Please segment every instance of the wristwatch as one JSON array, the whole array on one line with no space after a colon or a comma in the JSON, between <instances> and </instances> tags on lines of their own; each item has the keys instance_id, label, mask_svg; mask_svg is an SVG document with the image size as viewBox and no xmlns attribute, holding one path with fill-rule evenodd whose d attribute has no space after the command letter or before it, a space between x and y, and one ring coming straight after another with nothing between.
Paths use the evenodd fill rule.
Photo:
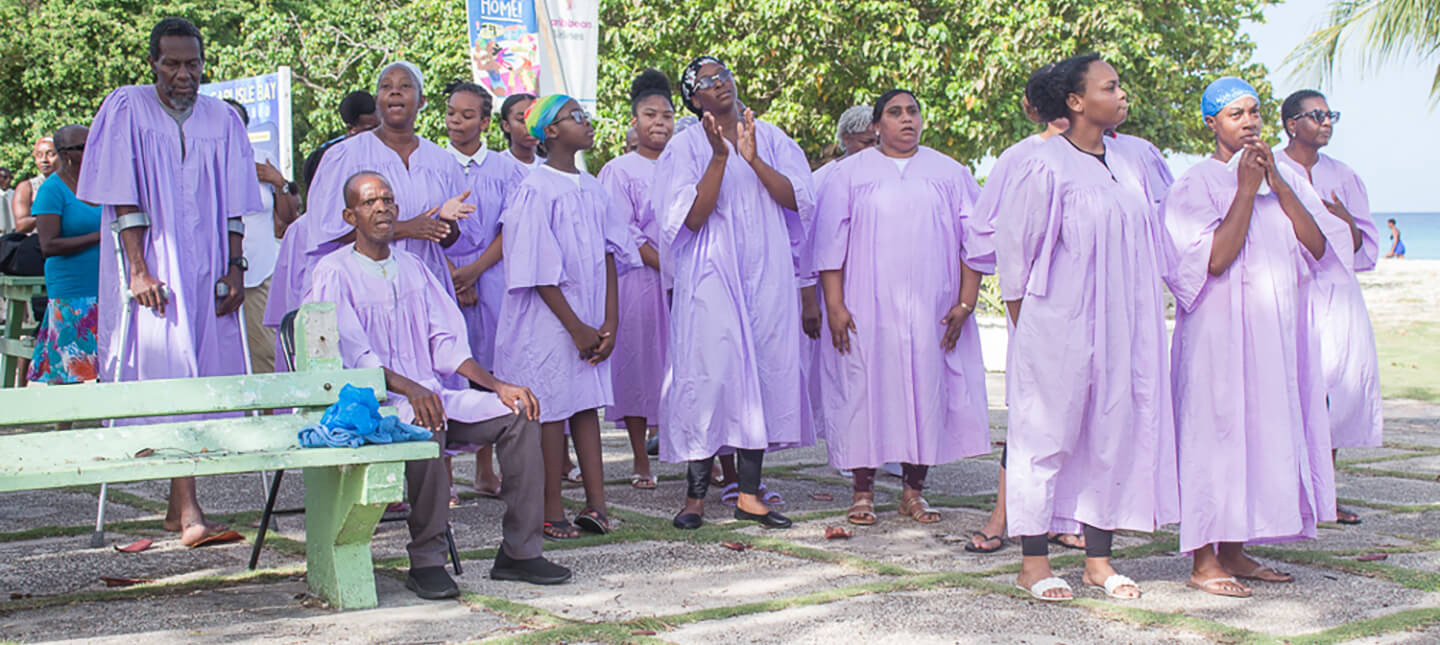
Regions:
<instances>
[{"instance_id":1,"label":"wristwatch","mask_svg":"<svg viewBox=\"0 0 1440 645\"><path fill-rule=\"evenodd\" d=\"M248 262L244 255L230 259L227 267L238 267L243 272L248 270Z\"/></svg>"},{"instance_id":2,"label":"wristwatch","mask_svg":"<svg viewBox=\"0 0 1440 645\"><path fill-rule=\"evenodd\" d=\"M293 195L299 193L296 184L292 181L287 181L282 187L282 192Z\"/></svg>"}]
</instances>

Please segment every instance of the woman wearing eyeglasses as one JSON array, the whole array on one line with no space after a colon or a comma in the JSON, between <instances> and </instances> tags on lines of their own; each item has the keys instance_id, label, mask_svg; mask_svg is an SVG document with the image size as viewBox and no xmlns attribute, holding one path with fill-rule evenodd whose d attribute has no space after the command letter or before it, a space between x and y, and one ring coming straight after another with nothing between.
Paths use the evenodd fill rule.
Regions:
<instances>
[{"instance_id":1,"label":"woman wearing eyeglasses","mask_svg":"<svg viewBox=\"0 0 1440 645\"><path fill-rule=\"evenodd\" d=\"M701 125L675 135L660 158L650 199L660 225L662 264L673 266L673 295L670 351L661 408L661 459L670 462L688 462L686 504L673 521L681 529L701 526L714 455L735 452L740 490L734 517L781 529L792 523L762 501L760 483L764 451L814 441L802 429L799 324L794 252L805 239L814 206L810 171L802 149L779 128L758 120L738 102L735 78L720 60L705 55L692 61L682 74L681 95L686 108L701 116Z\"/></svg>"},{"instance_id":2,"label":"woman wearing eyeglasses","mask_svg":"<svg viewBox=\"0 0 1440 645\"><path fill-rule=\"evenodd\" d=\"M1324 95L1312 90L1300 90L1290 95L1282 104L1282 123L1290 143L1274 154L1277 161L1288 165L1308 180L1323 200L1327 212L1312 213L1317 218L1333 217L1344 223L1349 239L1335 240L1337 260L1348 270L1317 296L1321 352L1326 379L1331 431L1332 463L1338 448L1381 446L1383 422L1376 345L1368 311L1355 272L1373 270L1379 254L1379 231L1371 216L1366 187L1358 175L1347 165L1319 151L1329 143L1341 113L1330 110ZM1337 506L1337 523L1357 524L1361 521L1355 512Z\"/></svg>"}]
</instances>

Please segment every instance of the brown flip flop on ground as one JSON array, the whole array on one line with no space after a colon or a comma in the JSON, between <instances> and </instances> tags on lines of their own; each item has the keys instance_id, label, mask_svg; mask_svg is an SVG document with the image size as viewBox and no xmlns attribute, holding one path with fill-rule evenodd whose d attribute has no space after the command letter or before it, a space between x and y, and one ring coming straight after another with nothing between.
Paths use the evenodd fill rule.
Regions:
<instances>
[{"instance_id":1,"label":"brown flip flop on ground","mask_svg":"<svg viewBox=\"0 0 1440 645\"><path fill-rule=\"evenodd\" d=\"M980 545L975 544L973 539L963 547L965 551L975 553L994 553L1004 548L1005 542L1003 538L999 536L989 536L980 531L976 531L972 533L972 538L977 536L982 538ZM985 544L994 541L999 543L995 548L985 548Z\"/></svg>"},{"instance_id":2,"label":"brown flip flop on ground","mask_svg":"<svg viewBox=\"0 0 1440 645\"><path fill-rule=\"evenodd\" d=\"M207 535L189 546L195 548L208 545L230 543L243 540L245 536L233 530L229 530L221 532L214 533Z\"/></svg>"},{"instance_id":3,"label":"brown flip flop on ground","mask_svg":"<svg viewBox=\"0 0 1440 645\"><path fill-rule=\"evenodd\" d=\"M1235 577L1220 577L1198 582L1192 579L1186 581L1186 586L1195 589L1219 596L1241 598L1250 598L1253 592L1244 588ZM1223 586L1225 582L1235 587Z\"/></svg>"}]
</instances>

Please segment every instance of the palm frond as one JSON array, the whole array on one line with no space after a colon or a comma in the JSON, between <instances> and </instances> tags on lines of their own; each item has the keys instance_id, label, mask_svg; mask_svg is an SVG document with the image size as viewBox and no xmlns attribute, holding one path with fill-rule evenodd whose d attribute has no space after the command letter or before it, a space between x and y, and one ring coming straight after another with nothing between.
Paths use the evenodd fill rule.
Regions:
<instances>
[{"instance_id":1,"label":"palm frond","mask_svg":"<svg viewBox=\"0 0 1440 645\"><path fill-rule=\"evenodd\" d=\"M1375 73L1384 62L1402 59L1430 61L1440 55L1440 0L1334 0L1325 24L1317 29L1284 60L1281 66L1292 69L1292 76L1316 78L1323 83L1331 81L1351 40L1359 38L1358 46L1362 49L1362 73ZM1440 67L1431 89L1432 102L1440 99Z\"/></svg>"}]
</instances>

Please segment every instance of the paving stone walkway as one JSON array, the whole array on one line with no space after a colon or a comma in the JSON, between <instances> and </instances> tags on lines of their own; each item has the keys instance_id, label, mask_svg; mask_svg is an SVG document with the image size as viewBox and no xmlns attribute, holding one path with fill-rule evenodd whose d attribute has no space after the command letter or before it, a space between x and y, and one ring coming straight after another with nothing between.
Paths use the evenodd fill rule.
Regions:
<instances>
[{"instance_id":1,"label":"paving stone walkway","mask_svg":"<svg viewBox=\"0 0 1440 645\"><path fill-rule=\"evenodd\" d=\"M475 467L472 458L456 458L462 502L453 515L464 571L460 601L423 602L404 589L406 529L403 522L382 523L375 540L380 606L374 610L336 613L307 593L303 578L303 515L281 516L257 572L246 572L250 543L188 550L160 529L166 484L149 482L112 487L106 548L88 548L96 491L85 489L0 494L0 641L126 643L418 643L443 642L904 643L1359 643L1440 643L1440 405L1396 399L1386 402L1386 447L1341 452L1339 496L1364 517L1360 526L1323 525L1319 539L1253 550L1268 562L1297 575L1294 585L1257 584L1252 600L1208 596L1184 587L1190 560L1176 553L1174 527L1154 535L1120 535L1116 568L1138 580L1146 595L1136 602L1115 602L1080 584L1082 556L1056 553L1057 571L1077 589L1078 601L1064 604L1036 603L1013 587L1019 545L988 556L963 552L964 539L983 523L994 495L999 453L934 468L928 498L943 512L943 522L925 526L894 515L900 480L879 478L880 521L845 540L825 540L826 526L843 526L849 482L827 465L823 447L784 451L767 460L767 482L788 500L782 510L798 520L790 531L769 531L728 520L728 508L712 502L701 531L681 532L668 525L684 494L681 467L655 463L662 482L655 492L631 489L628 443L622 430L606 427L606 493L620 526L612 535L547 546L547 556L576 570L574 582L556 588L493 582L486 576L499 536L500 502L466 492ZM258 474L208 478L199 484L204 507L251 536L263 498ZM990 378L994 439L1003 439L1002 380ZM280 507L299 507L304 495L300 476L286 477ZM107 590L99 576L146 578L155 583ZM118 553L111 546L151 537L156 546L141 554ZM583 492L573 486L565 492L577 511ZM735 552L720 542L739 542L752 548Z\"/></svg>"}]
</instances>

